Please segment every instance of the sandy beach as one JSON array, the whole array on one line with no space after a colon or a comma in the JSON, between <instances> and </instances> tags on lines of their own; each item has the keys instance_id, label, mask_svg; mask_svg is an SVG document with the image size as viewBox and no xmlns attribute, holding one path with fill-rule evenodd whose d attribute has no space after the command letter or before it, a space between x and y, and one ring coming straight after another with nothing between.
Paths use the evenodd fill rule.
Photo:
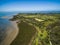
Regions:
<instances>
[{"instance_id":1,"label":"sandy beach","mask_svg":"<svg viewBox=\"0 0 60 45\"><path fill-rule=\"evenodd\" d=\"M19 31L17 25L16 21L11 21L12 27L9 27L7 28L8 32L7 30L7 35L0 45L10 45L14 39L15 39L18 34Z\"/></svg>"}]
</instances>

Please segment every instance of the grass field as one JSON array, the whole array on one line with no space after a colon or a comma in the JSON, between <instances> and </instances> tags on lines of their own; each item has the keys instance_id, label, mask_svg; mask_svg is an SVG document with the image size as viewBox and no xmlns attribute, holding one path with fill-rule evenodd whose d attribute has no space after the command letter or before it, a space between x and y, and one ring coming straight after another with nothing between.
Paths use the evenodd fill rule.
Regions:
<instances>
[{"instance_id":1,"label":"grass field","mask_svg":"<svg viewBox=\"0 0 60 45\"><path fill-rule=\"evenodd\" d=\"M19 32L19 33L15 40L13 41L11 45L28 45L29 44L31 39L32 39L32 41L31 45L60 45L59 41L60 43L60 14L59 13L55 13L51 14L53 13L49 14L51 13L47 14L42 14L38 13L34 14L35 13L31 14L27 13L23 14L24 13L20 14L19 14L13 17L11 20L19 20L20 22L19 24L18 22ZM34 39L31 38L34 36ZM32 25L29 25L30 24ZM36 34L35 35L35 33L36 33Z\"/></svg>"},{"instance_id":2,"label":"grass field","mask_svg":"<svg viewBox=\"0 0 60 45\"><path fill-rule=\"evenodd\" d=\"M36 29L32 26L31 26L24 22L22 22L18 24L19 29L19 33L15 40L10 44L13 45L28 45L30 41L35 34L36 33Z\"/></svg>"}]
</instances>

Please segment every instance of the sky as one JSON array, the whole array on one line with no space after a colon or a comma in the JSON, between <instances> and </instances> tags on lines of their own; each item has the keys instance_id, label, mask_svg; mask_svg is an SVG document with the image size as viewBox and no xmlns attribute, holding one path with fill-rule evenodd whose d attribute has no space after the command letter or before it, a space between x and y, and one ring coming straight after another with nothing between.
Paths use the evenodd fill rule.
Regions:
<instances>
[{"instance_id":1,"label":"sky","mask_svg":"<svg viewBox=\"0 0 60 45\"><path fill-rule=\"evenodd\" d=\"M60 11L60 0L0 0L0 11L8 11L6 12L11 11Z\"/></svg>"}]
</instances>

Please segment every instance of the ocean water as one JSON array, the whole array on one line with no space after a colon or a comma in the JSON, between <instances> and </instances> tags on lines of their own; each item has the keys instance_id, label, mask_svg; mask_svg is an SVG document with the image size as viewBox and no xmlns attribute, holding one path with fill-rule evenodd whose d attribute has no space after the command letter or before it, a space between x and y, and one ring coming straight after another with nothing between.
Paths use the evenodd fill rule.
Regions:
<instances>
[{"instance_id":1,"label":"ocean water","mask_svg":"<svg viewBox=\"0 0 60 45\"><path fill-rule=\"evenodd\" d=\"M0 43L3 41L7 34L6 31L7 33L7 27L9 27L11 23L6 19L4 19L0 18Z\"/></svg>"},{"instance_id":2,"label":"ocean water","mask_svg":"<svg viewBox=\"0 0 60 45\"><path fill-rule=\"evenodd\" d=\"M8 16L9 17L14 15L18 13L12 12L0 12L0 43L2 42L7 35L7 31L11 31L6 29L8 28L12 28L10 27L14 28L12 26L10 21L6 18L1 18L1 17L6 16Z\"/></svg>"},{"instance_id":3,"label":"ocean water","mask_svg":"<svg viewBox=\"0 0 60 45\"><path fill-rule=\"evenodd\" d=\"M18 12L0 12L0 17L6 16L10 17L14 15L18 14Z\"/></svg>"}]
</instances>

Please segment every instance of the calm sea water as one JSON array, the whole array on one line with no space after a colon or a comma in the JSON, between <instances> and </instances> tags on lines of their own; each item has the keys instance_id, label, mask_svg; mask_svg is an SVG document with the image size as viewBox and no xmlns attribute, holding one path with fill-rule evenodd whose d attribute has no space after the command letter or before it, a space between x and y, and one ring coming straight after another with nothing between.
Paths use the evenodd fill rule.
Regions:
<instances>
[{"instance_id":1,"label":"calm sea water","mask_svg":"<svg viewBox=\"0 0 60 45\"><path fill-rule=\"evenodd\" d=\"M6 18L1 18L1 17L5 16L9 16L8 17L15 15L13 14L17 14L14 12L0 12L0 42L1 43L7 35L7 31L10 31L6 29L9 27L11 28L12 26L10 21Z\"/></svg>"},{"instance_id":2,"label":"calm sea water","mask_svg":"<svg viewBox=\"0 0 60 45\"><path fill-rule=\"evenodd\" d=\"M7 16L9 17L15 15L19 13L17 12L0 12L0 17Z\"/></svg>"},{"instance_id":3,"label":"calm sea water","mask_svg":"<svg viewBox=\"0 0 60 45\"><path fill-rule=\"evenodd\" d=\"M7 28L9 27L11 23L6 19L4 19L0 18L0 43L3 41L7 34L6 31L7 33Z\"/></svg>"}]
</instances>

